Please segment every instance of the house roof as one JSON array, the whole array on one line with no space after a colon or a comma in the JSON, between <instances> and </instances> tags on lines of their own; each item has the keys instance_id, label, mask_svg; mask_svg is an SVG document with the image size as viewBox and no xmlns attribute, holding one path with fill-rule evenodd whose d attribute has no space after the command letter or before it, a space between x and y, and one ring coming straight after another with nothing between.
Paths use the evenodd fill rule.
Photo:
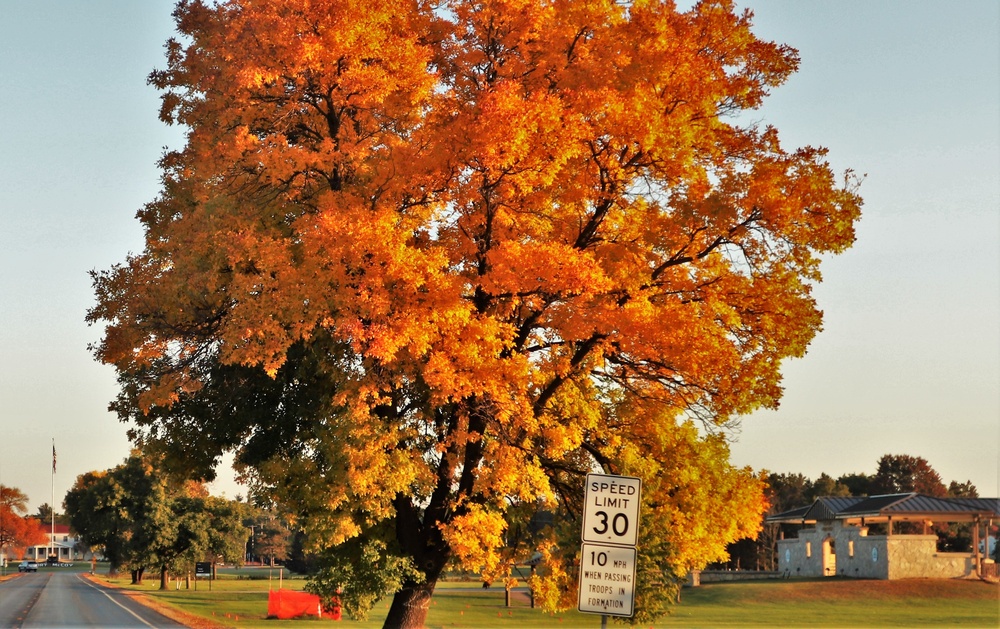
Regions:
<instances>
[{"instance_id":1,"label":"house roof","mask_svg":"<svg viewBox=\"0 0 1000 629\"><path fill-rule=\"evenodd\" d=\"M862 497L821 497L810 505L767 517L765 523L802 523L836 519L845 520L865 518L869 520L888 519L909 519L951 521L965 521L977 518L1000 518L1000 498L939 498L916 493L907 493Z\"/></svg>"},{"instance_id":2,"label":"house roof","mask_svg":"<svg viewBox=\"0 0 1000 629\"><path fill-rule=\"evenodd\" d=\"M55 535L72 535L71 530L69 525L59 523L55 523L54 530ZM50 522L43 521L36 518L34 518L39 528L44 534L51 535L53 532L53 528Z\"/></svg>"}]
</instances>

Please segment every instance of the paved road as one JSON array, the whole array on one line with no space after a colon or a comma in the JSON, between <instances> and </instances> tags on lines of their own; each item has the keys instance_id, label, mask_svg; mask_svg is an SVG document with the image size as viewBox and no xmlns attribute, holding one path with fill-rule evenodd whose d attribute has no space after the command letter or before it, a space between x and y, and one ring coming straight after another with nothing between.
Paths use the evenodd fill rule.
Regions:
<instances>
[{"instance_id":1,"label":"paved road","mask_svg":"<svg viewBox=\"0 0 1000 629\"><path fill-rule=\"evenodd\" d=\"M0 584L0 627L14 629L58 629L86 627L108 629L183 629L182 625L133 601L120 591L99 586L77 573L65 572L28 573Z\"/></svg>"}]
</instances>

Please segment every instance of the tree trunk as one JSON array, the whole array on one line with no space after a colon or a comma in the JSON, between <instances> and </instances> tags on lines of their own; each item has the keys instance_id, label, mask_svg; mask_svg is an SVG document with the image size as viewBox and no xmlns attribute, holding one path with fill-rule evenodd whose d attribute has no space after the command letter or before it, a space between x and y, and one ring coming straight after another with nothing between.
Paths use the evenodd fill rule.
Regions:
<instances>
[{"instance_id":1,"label":"tree trunk","mask_svg":"<svg viewBox=\"0 0 1000 629\"><path fill-rule=\"evenodd\" d=\"M169 590L169 573L167 567L163 566L160 570L160 590Z\"/></svg>"},{"instance_id":2,"label":"tree trunk","mask_svg":"<svg viewBox=\"0 0 1000 629\"><path fill-rule=\"evenodd\" d=\"M144 572L144 568L140 568L136 569L131 569L132 583L134 585L141 585Z\"/></svg>"},{"instance_id":3,"label":"tree trunk","mask_svg":"<svg viewBox=\"0 0 1000 629\"><path fill-rule=\"evenodd\" d=\"M383 629L419 629L424 627L436 581L417 585L406 585L394 595L388 614L383 625Z\"/></svg>"},{"instance_id":4,"label":"tree trunk","mask_svg":"<svg viewBox=\"0 0 1000 629\"><path fill-rule=\"evenodd\" d=\"M394 596L382 629L420 629L424 626L435 586L452 555L452 550L443 537L440 527L458 512L453 507L464 498L472 495L476 472L482 459L484 449L483 440L479 439L463 444L452 444L440 461L437 485L424 509L418 509L409 496L397 495L394 504L396 509L395 534L403 555L411 557L423 576L423 583L407 582ZM468 433L485 434L490 410L482 406L481 400L470 400ZM455 411L449 419L449 433L456 434L459 426L459 414ZM454 482L457 461L461 461L462 470L456 487Z\"/></svg>"}]
</instances>

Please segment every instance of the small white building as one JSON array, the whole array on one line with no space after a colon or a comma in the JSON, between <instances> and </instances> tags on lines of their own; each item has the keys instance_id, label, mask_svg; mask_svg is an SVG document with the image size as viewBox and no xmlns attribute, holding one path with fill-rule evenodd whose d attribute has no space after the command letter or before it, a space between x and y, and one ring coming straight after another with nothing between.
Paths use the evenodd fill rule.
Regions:
<instances>
[{"instance_id":1,"label":"small white building","mask_svg":"<svg viewBox=\"0 0 1000 629\"><path fill-rule=\"evenodd\" d=\"M778 540L778 568L790 577L811 577L834 576L883 579L921 578L954 578L983 576L993 562L981 552L980 540L985 539L993 520L1000 519L1000 499L938 498L915 493L866 497L824 497L805 507L767 517L765 522L813 525L798 531L798 538ZM930 529L935 523L963 522L973 524L973 551L962 553L937 551L937 535ZM901 533L896 530L900 522L916 523L920 533ZM869 535L870 524L884 524L885 534ZM987 533L981 535L980 526L985 526Z\"/></svg>"}]
</instances>

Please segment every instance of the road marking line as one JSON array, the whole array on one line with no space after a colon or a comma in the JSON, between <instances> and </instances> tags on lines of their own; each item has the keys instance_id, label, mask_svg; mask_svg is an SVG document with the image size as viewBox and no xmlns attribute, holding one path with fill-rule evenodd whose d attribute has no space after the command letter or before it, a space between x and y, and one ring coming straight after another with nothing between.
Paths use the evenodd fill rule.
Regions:
<instances>
[{"instance_id":1,"label":"road marking line","mask_svg":"<svg viewBox=\"0 0 1000 629\"><path fill-rule=\"evenodd\" d=\"M110 596L107 592L91 583L82 576L76 577L88 586L96 590L108 598L112 602L133 616L143 624L152 629L156 629L156 627L148 622L132 610L123 605Z\"/></svg>"}]
</instances>

